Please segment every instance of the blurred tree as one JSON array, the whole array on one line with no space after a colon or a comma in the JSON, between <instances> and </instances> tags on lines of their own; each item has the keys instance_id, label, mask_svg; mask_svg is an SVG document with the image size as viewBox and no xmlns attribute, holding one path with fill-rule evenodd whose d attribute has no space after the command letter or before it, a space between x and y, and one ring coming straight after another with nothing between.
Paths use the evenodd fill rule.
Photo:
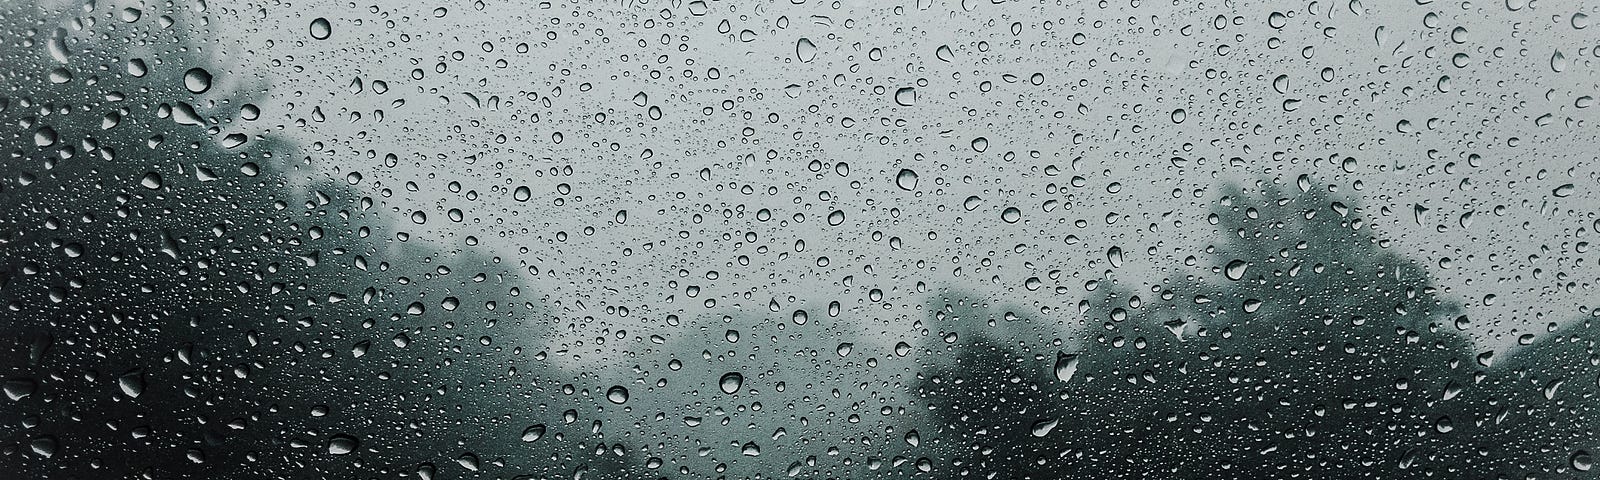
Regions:
<instances>
[{"instance_id":1,"label":"blurred tree","mask_svg":"<svg viewBox=\"0 0 1600 480\"><path fill-rule=\"evenodd\" d=\"M942 478L971 477L1022 478L1522 478L1524 474L1561 471L1568 455L1594 441L1592 389L1566 407L1540 406L1528 388L1493 387L1550 378L1593 377L1592 344L1581 340L1559 344L1571 352L1521 353L1561 372L1530 374L1480 366L1468 338L1456 330L1461 307L1439 297L1424 268L1393 253L1364 224L1359 207L1315 188L1303 176L1295 193L1264 182L1258 193L1229 189L1208 218L1226 241L1203 249L1208 258L1189 257L1146 295L1133 293L1114 267L1092 284L1100 294L1086 304L1087 318L1079 344L1060 352L1031 352L978 331L952 346L954 361L934 366L916 390L923 395L951 462L935 472ZM1521 429L1476 428L1509 402L1525 414ZM1559 418L1542 412L1560 412L1572 425L1559 448L1540 438ZM954 313L962 307L946 305L935 310Z\"/></svg>"},{"instance_id":2,"label":"blurred tree","mask_svg":"<svg viewBox=\"0 0 1600 480\"><path fill-rule=\"evenodd\" d=\"M362 194L355 175L335 181L273 133L292 119L259 100L251 71L211 61L226 49L197 26L217 21L201 2L125 8L41 1L0 4L0 54L7 91L0 100L0 149L0 305L0 369L7 398L0 405L0 478L275 478L344 477L443 472L571 478L581 471L609 479L631 462L628 448L580 423L561 427L565 410L591 411L605 404L602 386L564 390L572 376L543 364L536 342L550 315L518 293L518 268L471 249L430 244L394 227L383 202ZM528 426L549 424L547 439L525 441Z\"/></svg>"}]
</instances>

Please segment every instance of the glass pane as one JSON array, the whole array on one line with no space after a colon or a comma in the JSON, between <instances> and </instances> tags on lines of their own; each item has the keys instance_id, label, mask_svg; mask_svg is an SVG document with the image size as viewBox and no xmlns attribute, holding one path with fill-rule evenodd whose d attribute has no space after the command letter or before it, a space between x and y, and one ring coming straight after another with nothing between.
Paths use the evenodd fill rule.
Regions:
<instances>
[{"instance_id":1,"label":"glass pane","mask_svg":"<svg viewBox=\"0 0 1600 480\"><path fill-rule=\"evenodd\" d=\"M1600 442L1600 374L1591 240L1600 228L1596 111L1600 5L1592 2L1276 1L1152 2L725 0L346 2L18 0L0 3L0 382L0 478L1328 478L1591 478Z\"/></svg>"}]
</instances>

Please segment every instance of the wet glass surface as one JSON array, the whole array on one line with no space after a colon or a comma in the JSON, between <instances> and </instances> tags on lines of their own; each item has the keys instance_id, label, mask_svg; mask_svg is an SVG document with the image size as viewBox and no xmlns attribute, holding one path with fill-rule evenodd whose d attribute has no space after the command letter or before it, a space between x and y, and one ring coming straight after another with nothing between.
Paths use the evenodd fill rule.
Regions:
<instances>
[{"instance_id":1,"label":"wet glass surface","mask_svg":"<svg viewBox=\"0 0 1600 480\"><path fill-rule=\"evenodd\" d=\"M1600 451L1600 370L1593 247L1600 221L1597 109L1600 3L1547 1L915 1L721 0L343 2L15 0L0 5L0 478L386 478L410 479L811 478L1356 478L1595 479L1592 452Z\"/></svg>"}]
</instances>

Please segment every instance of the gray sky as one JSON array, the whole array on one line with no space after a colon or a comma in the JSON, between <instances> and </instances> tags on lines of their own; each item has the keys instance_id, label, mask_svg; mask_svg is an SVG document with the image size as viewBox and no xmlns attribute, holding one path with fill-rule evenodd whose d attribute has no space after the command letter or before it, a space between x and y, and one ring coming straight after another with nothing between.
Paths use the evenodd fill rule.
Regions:
<instances>
[{"instance_id":1,"label":"gray sky","mask_svg":"<svg viewBox=\"0 0 1600 480\"><path fill-rule=\"evenodd\" d=\"M774 318L840 301L859 344L882 350L911 337L925 299L946 287L977 292L999 303L1060 320L1058 336L1071 338L1085 282L1111 271L1136 292L1147 290L1178 260L1220 239L1204 221L1224 184L1268 178L1290 186L1301 173L1358 200L1385 247L1426 264L1448 296L1468 305L1478 341L1502 349L1523 332L1586 315L1596 268L1577 247L1595 230L1594 108L1595 4L1541 1L1512 10L1506 2L1221 2L1175 6L1126 1L1064 5L1011 2L659 2L522 2L269 5L211 2L207 9L221 81L270 87L261 132L290 137L304 148L318 174L344 179L353 171L417 240L462 248L470 235L508 261L538 271L524 280L565 310L564 317L597 319L552 341L568 344L611 331L659 329L666 317L747 313ZM1113 270L1104 255L1114 245L1128 252L1126 264ZM902 168L917 173L912 191L896 186ZM312 38L315 18L329 20L329 39ZM1010 206L1021 214L1014 224L1002 218ZM1043 289L1026 289L1029 277L1043 278ZM403 224L419 210L426 224Z\"/></svg>"}]
</instances>

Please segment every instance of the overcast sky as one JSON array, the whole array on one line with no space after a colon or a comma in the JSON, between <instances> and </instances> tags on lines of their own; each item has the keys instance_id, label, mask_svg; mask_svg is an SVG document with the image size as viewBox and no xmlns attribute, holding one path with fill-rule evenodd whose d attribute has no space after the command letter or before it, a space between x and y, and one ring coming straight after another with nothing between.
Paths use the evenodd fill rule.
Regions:
<instances>
[{"instance_id":1,"label":"overcast sky","mask_svg":"<svg viewBox=\"0 0 1600 480\"><path fill-rule=\"evenodd\" d=\"M666 316L749 315L775 319L841 302L849 336L881 350L912 337L921 305L946 288L975 292L1000 305L1058 320L1053 334L1072 340L1086 281L1111 277L1137 293L1170 281L1181 258L1196 254L1203 267L1227 262L1201 250L1223 239L1205 221L1226 185L1273 181L1294 192L1299 175L1356 201L1376 239L1427 266L1446 295L1467 305L1483 348L1504 348L1524 332L1587 315L1597 268L1579 248L1595 231L1594 107L1597 29L1587 26L1596 6L1570 2L1212 2L1175 5L1128 1L1055 3L921 2L391 2L270 5L210 2L205 11L220 85L269 91L257 133L287 137L302 147L316 175L358 180L416 241L488 251L520 267L527 282L573 320L596 317L560 343L625 329L663 328ZM1106 261L1112 246L1127 253L1119 268ZM327 39L312 25L326 18Z\"/></svg>"}]
</instances>

